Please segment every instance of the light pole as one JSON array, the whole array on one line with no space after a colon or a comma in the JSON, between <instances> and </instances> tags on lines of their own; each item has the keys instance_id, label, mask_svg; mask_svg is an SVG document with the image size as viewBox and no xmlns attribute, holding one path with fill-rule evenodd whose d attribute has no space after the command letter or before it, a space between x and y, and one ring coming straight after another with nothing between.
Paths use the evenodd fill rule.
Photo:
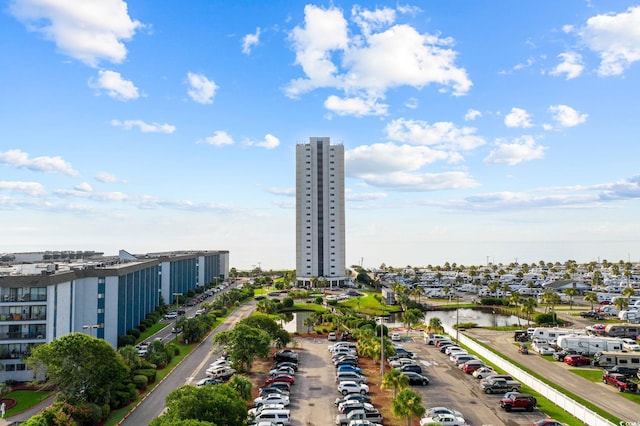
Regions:
<instances>
[{"instance_id":1,"label":"light pole","mask_svg":"<svg viewBox=\"0 0 640 426\"><path fill-rule=\"evenodd\" d=\"M456 292L456 342L460 341L459 340L459 298Z\"/></svg>"},{"instance_id":2,"label":"light pole","mask_svg":"<svg viewBox=\"0 0 640 426\"><path fill-rule=\"evenodd\" d=\"M176 318L177 318L179 302L179 296L181 296L184 294L182 293L174 292L173 295L175 297L176 303Z\"/></svg>"},{"instance_id":3,"label":"light pole","mask_svg":"<svg viewBox=\"0 0 640 426\"><path fill-rule=\"evenodd\" d=\"M380 339L381 351L380 366L381 364L380 371L381 377L385 376L384 375L384 338L383 340L384 334L383 317L379 317L380 327Z\"/></svg>"},{"instance_id":4,"label":"light pole","mask_svg":"<svg viewBox=\"0 0 640 426\"><path fill-rule=\"evenodd\" d=\"M100 326L97 324L93 324L95 325L83 325L82 328L87 330L88 328L90 337L93 337L92 332L93 329L98 329Z\"/></svg>"}]
</instances>

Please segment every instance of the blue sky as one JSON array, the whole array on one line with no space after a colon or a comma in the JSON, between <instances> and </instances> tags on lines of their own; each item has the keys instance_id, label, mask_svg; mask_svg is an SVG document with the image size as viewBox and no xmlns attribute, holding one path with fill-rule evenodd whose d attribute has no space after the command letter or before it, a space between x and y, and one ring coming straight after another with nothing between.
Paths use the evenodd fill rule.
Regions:
<instances>
[{"instance_id":1,"label":"blue sky","mask_svg":"<svg viewBox=\"0 0 640 426\"><path fill-rule=\"evenodd\" d=\"M135 253L180 249L230 249L232 267L293 268L295 264L295 145L324 135L345 146L347 209L347 264L413 266L454 262L465 265L504 262L640 260L639 182L640 4L627 1L453 1L377 2L220 1L10 0L1 12L0 105L0 252L51 250L96 250L115 255L120 248Z\"/></svg>"}]
</instances>

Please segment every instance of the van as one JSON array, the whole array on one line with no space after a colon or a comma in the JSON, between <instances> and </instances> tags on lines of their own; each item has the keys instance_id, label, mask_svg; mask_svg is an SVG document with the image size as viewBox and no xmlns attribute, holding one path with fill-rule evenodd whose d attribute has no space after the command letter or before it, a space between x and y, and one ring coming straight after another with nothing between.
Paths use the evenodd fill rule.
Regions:
<instances>
[{"instance_id":1,"label":"van","mask_svg":"<svg viewBox=\"0 0 640 426\"><path fill-rule=\"evenodd\" d=\"M269 421L278 425L287 426L291 424L290 417L290 410L281 410L265 409L260 412L255 418L255 422L267 422Z\"/></svg>"}]
</instances>

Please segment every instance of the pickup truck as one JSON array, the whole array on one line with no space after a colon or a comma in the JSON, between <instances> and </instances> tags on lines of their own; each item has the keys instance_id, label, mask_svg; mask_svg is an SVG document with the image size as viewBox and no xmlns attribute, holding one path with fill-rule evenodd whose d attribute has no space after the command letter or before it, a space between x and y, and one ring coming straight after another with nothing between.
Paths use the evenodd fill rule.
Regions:
<instances>
[{"instance_id":1,"label":"pickup truck","mask_svg":"<svg viewBox=\"0 0 640 426\"><path fill-rule=\"evenodd\" d=\"M379 411L354 410L346 414L339 414L336 416L336 420L335 424L338 426L348 426L352 420L368 420L374 423L382 423L383 417Z\"/></svg>"},{"instance_id":2,"label":"pickup truck","mask_svg":"<svg viewBox=\"0 0 640 426\"><path fill-rule=\"evenodd\" d=\"M490 380L481 382L481 387L484 392L488 394L495 393L504 393L508 391L520 391L522 385L518 382L513 380L499 379Z\"/></svg>"},{"instance_id":3,"label":"pickup truck","mask_svg":"<svg viewBox=\"0 0 640 426\"><path fill-rule=\"evenodd\" d=\"M618 373L614 373L604 372L602 378L604 383L612 385L617 388L621 392L634 392L634 393L638 391L638 385L635 383L628 380L627 377L622 374Z\"/></svg>"}]
</instances>

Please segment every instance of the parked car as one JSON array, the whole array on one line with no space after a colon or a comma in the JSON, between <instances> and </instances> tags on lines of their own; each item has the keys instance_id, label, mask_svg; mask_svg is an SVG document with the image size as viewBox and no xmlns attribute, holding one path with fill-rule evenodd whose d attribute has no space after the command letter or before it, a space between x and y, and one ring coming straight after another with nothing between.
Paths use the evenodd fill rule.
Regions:
<instances>
[{"instance_id":1,"label":"parked car","mask_svg":"<svg viewBox=\"0 0 640 426\"><path fill-rule=\"evenodd\" d=\"M172 311L165 314L164 318L169 320L178 318L177 317L177 313L176 311Z\"/></svg>"},{"instance_id":2,"label":"parked car","mask_svg":"<svg viewBox=\"0 0 640 426\"><path fill-rule=\"evenodd\" d=\"M473 376L479 379L481 379L485 378L490 375L496 374L496 372L490 367L486 366L480 368L476 370L472 373Z\"/></svg>"},{"instance_id":3,"label":"parked car","mask_svg":"<svg viewBox=\"0 0 640 426\"><path fill-rule=\"evenodd\" d=\"M288 406L290 402L289 396L278 394L271 394L254 399L254 406L258 407L265 404L281 404L284 406Z\"/></svg>"},{"instance_id":4,"label":"parked car","mask_svg":"<svg viewBox=\"0 0 640 426\"><path fill-rule=\"evenodd\" d=\"M617 388L621 392L631 392L636 393L638 390L638 385L628 379L625 375L617 373L612 373L604 372L602 378L604 383L609 384Z\"/></svg>"},{"instance_id":5,"label":"parked car","mask_svg":"<svg viewBox=\"0 0 640 426\"><path fill-rule=\"evenodd\" d=\"M389 360L390 367L396 368L399 368L405 365L408 365L415 364L414 360L410 358L398 358Z\"/></svg>"},{"instance_id":6,"label":"parked car","mask_svg":"<svg viewBox=\"0 0 640 426\"><path fill-rule=\"evenodd\" d=\"M403 374L409 378L409 384L414 384L421 385L425 386L429 384L429 380L427 377L420 374L413 372L409 371L407 372L403 372Z\"/></svg>"},{"instance_id":7,"label":"parked car","mask_svg":"<svg viewBox=\"0 0 640 426\"><path fill-rule=\"evenodd\" d=\"M532 426L567 426L553 419L541 419L543 420L539 420L532 423Z\"/></svg>"},{"instance_id":8,"label":"parked car","mask_svg":"<svg viewBox=\"0 0 640 426\"><path fill-rule=\"evenodd\" d=\"M401 341L401 337L400 333L396 332L393 332L391 335L391 340L394 341Z\"/></svg>"},{"instance_id":9,"label":"parked car","mask_svg":"<svg viewBox=\"0 0 640 426\"><path fill-rule=\"evenodd\" d=\"M446 407L433 407L433 408L426 410L425 416L423 417L432 417L439 414L447 414L452 415L455 417L463 417L463 415L458 411L450 409Z\"/></svg>"},{"instance_id":10,"label":"parked car","mask_svg":"<svg viewBox=\"0 0 640 426\"><path fill-rule=\"evenodd\" d=\"M485 382L481 383L481 387L484 392L488 394L495 393L499 393L504 392L509 390L514 391L519 391L521 388L521 383L512 380L500 379L493 379Z\"/></svg>"},{"instance_id":11,"label":"parked car","mask_svg":"<svg viewBox=\"0 0 640 426\"><path fill-rule=\"evenodd\" d=\"M286 349L281 351L274 354L274 358L276 362L285 361L294 362L298 362L299 357L298 353L294 351L289 349Z\"/></svg>"},{"instance_id":12,"label":"parked car","mask_svg":"<svg viewBox=\"0 0 640 426\"><path fill-rule=\"evenodd\" d=\"M345 395L351 393L369 394L369 387L365 384L361 384L351 381L343 381L338 384L337 389L341 394Z\"/></svg>"},{"instance_id":13,"label":"parked car","mask_svg":"<svg viewBox=\"0 0 640 426\"><path fill-rule=\"evenodd\" d=\"M349 381L353 381L357 383L367 383L367 379L364 376L357 373L351 372L338 372L335 378L336 382Z\"/></svg>"},{"instance_id":14,"label":"parked car","mask_svg":"<svg viewBox=\"0 0 640 426\"><path fill-rule=\"evenodd\" d=\"M432 417L425 417L420 420L420 426L433 425L437 425L460 426L466 426L467 423L463 417L460 417L449 414L437 414Z\"/></svg>"},{"instance_id":15,"label":"parked car","mask_svg":"<svg viewBox=\"0 0 640 426\"><path fill-rule=\"evenodd\" d=\"M296 375L295 374L295 370L293 370L293 368L286 366L283 366L276 368L269 371L269 376L274 376L282 374L286 374L292 376Z\"/></svg>"},{"instance_id":16,"label":"parked car","mask_svg":"<svg viewBox=\"0 0 640 426\"><path fill-rule=\"evenodd\" d=\"M353 372L358 374L362 374L362 369L359 367L348 364L346 365L342 365L337 368L338 373L339 372Z\"/></svg>"},{"instance_id":17,"label":"parked car","mask_svg":"<svg viewBox=\"0 0 640 426\"><path fill-rule=\"evenodd\" d=\"M560 350L562 351L555 352L553 355L553 359L560 362L564 361L565 356L570 355L578 354L578 352L574 350Z\"/></svg>"},{"instance_id":18,"label":"parked car","mask_svg":"<svg viewBox=\"0 0 640 426\"><path fill-rule=\"evenodd\" d=\"M533 411L537 404L537 400L532 395L524 394L516 394L509 398L505 398L501 399L500 404L502 408L509 412L515 409L522 409L528 411Z\"/></svg>"},{"instance_id":19,"label":"parked car","mask_svg":"<svg viewBox=\"0 0 640 426\"><path fill-rule=\"evenodd\" d=\"M291 384L295 384L295 378L292 376L285 374L281 374L276 376L270 377L268 377L264 383L269 384L277 382L283 382Z\"/></svg>"},{"instance_id":20,"label":"parked car","mask_svg":"<svg viewBox=\"0 0 640 426\"><path fill-rule=\"evenodd\" d=\"M289 390L285 389L284 387L278 386L274 385L270 385L259 389L259 396L265 396L271 394L276 394L289 396L290 394Z\"/></svg>"},{"instance_id":21,"label":"parked car","mask_svg":"<svg viewBox=\"0 0 640 426\"><path fill-rule=\"evenodd\" d=\"M348 394L342 397L338 397L335 401L335 405L337 406L342 402L344 402L350 400L355 400L361 402L371 402L371 397L368 395L353 393L355 394Z\"/></svg>"},{"instance_id":22,"label":"parked car","mask_svg":"<svg viewBox=\"0 0 640 426\"><path fill-rule=\"evenodd\" d=\"M481 368L485 367L485 363L479 360L470 360L460 365L462 371L468 374L472 374L475 371Z\"/></svg>"},{"instance_id":23,"label":"parked car","mask_svg":"<svg viewBox=\"0 0 640 426\"><path fill-rule=\"evenodd\" d=\"M272 368L275 369L282 367L289 367L296 371L298 370L298 366L297 362L293 362L283 361L281 362L276 362Z\"/></svg>"},{"instance_id":24,"label":"parked car","mask_svg":"<svg viewBox=\"0 0 640 426\"><path fill-rule=\"evenodd\" d=\"M201 387L201 386L210 385L220 384L224 383L222 380L208 377L200 380L196 382L196 386Z\"/></svg>"},{"instance_id":25,"label":"parked car","mask_svg":"<svg viewBox=\"0 0 640 426\"><path fill-rule=\"evenodd\" d=\"M401 372L412 372L420 374L422 374L422 369L420 365L416 364L405 364L398 368Z\"/></svg>"},{"instance_id":26,"label":"parked car","mask_svg":"<svg viewBox=\"0 0 640 426\"><path fill-rule=\"evenodd\" d=\"M383 419L382 415L378 411L354 410L345 415L343 414L338 414L336 418L336 426L348 426L352 421L357 420L368 420L375 423L381 423Z\"/></svg>"},{"instance_id":27,"label":"parked car","mask_svg":"<svg viewBox=\"0 0 640 426\"><path fill-rule=\"evenodd\" d=\"M578 354L574 355L566 355L564 358L564 362L567 364L572 366L589 365L591 364L591 359L587 356L586 356Z\"/></svg>"},{"instance_id":28,"label":"parked car","mask_svg":"<svg viewBox=\"0 0 640 426\"><path fill-rule=\"evenodd\" d=\"M337 337L335 332L329 332L327 337L328 341L337 341Z\"/></svg>"}]
</instances>

